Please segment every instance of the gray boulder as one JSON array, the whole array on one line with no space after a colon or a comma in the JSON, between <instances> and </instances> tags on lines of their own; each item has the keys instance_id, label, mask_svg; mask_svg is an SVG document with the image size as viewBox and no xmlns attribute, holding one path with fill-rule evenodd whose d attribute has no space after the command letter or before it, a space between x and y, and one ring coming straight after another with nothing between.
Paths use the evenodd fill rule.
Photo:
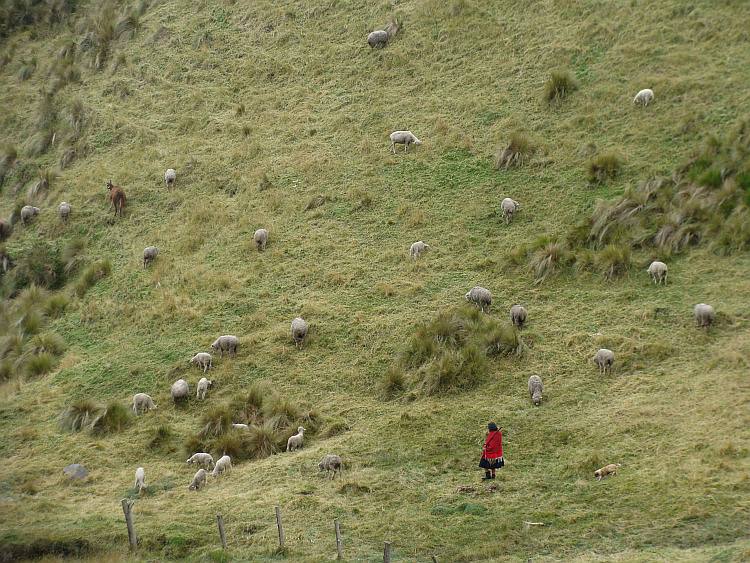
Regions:
<instances>
[{"instance_id":1,"label":"gray boulder","mask_svg":"<svg viewBox=\"0 0 750 563\"><path fill-rule=\"evenodd\" d=\"M63 474L69 477L70 479L83 480L87 478L88 474L87 470L81 465L76 463L66 466L63 470Z\"/></svg>"}]
</instances>

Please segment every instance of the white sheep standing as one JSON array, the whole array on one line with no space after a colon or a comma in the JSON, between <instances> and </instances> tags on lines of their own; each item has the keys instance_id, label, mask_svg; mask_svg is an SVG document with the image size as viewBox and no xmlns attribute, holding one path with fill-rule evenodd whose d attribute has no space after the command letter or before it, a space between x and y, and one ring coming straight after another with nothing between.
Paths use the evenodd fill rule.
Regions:
<instances>
[{"instance_id":1,"label":"white sheep standing","mask_svg":"<svg viewBox=\"0 0 750 563\"><path fill-rule=\"evenodd\" d=\"M291 333L295 342L295 345L300 349L301 349L308 334L308 325L302 318L298 317L292 320L291 327Z\"/></svg>"},{"instance_id":2,"label":"white sheep standing","mask_svg":"<svg viewBox=\"0 0 750 563\"><path fill-rule=\"evenodd\" d=\"M507 225L512 217L513 213L517 212L519 209L519 203L516 201L506 197L502 200L501 205L502 215Z\"/></svg>"},{"instance_id":3,"label":"white sheep standing","mask_svg":"<svg viewBox=\"0 0 750 563\"><path fill-rule=\"evenodd\" d=\"M519 305L515 305L510 308L510 315L512 323L518 330L522 330L527 316L527 311L523 306Z\"/></svg>"},{"instance_id":4,"label":"white sheep standing","mask_svg":"<svg viewBox=\"0 0 750 563\"><path fill-rule=\"evenodd\" d=\"M542 399L542 393L543 387L541 378L537 375L531 375L528 381L528 389L533 402L537 406L541 403Z\"/></svg>"},{"instance_id":5,"label":"white sheep standing","mask_svg":"<svg viewBox=\"0 0 750 563\"><path fill-rule=\"evenodd\" d=\"M229 455L223 455L216 463L211 476L216 477L224 473L224 472L231 471L232 467L231 460Z\"/></svg>"},{"instance_id":6,"label":"white sheep standing","mask_svg":"<svg viewBox=\"0 0 750 563\"><path fill-rule=\"evenodd\" d=\"M374 31L368 34L367 41L370 47L374 49L377 45L383 46L391 39L394 37L400 26L395 20L386 25L385 30Z\"/></svg>"},{"instance_id":7,"label":"white sheep standing","mask_svg":"<svg viewBox=\"0 0 750 563\"><path fill-rule=\"evenodd\" d=\"M58 215L63 222L67 223L69 216L71 212L71 207L69 203L62 201L58 207L57 211Z\"/></svg>"},{"instance_id":8,"label":"white sheep standing","mask_svg":"<svg viewBox=\"0 0 750 563\"><path fill-rule=\"evenodd\" d=\"M595 355L592 360L600 369L600 373L605 374L611 374L613 364L615 359L614 354L611 350L607 349L599 349Z\"/></svg>"},{"instance_id":9,"label":"white sheep standing","mask_svg":"<svg viewBox=\"0 0 750 563\"><path fill-rule=\"evenodd\" d=\"M177 404L187 399L189 394L189 387L186 381L182 379L180 379L173 383L171 389L171 393L174 403Z\"/></svg>"},{"instance_id":10,"label":"white sheep standing","mask_svg":"<svg viewBox=\"0 0 750 563\"><path fill-rule=\"evenodd\" d=\"M34 216L40 213L40 208L29 205L25 205L21 210L21 217L23 225L26 225L29 220Z\"/></svg>"},{"instance_id":11,"label":"white sheep standing","mask_svg":"<svg viewBox=\"0 0 750 563\"><path fill-rule=\"evenodd\" d=\"M220 358L224 357L222 352L226 351L234 357L236 357L239 341L237 337L233 335L223 335L216 339L216 340L211 346L213 353L220 351Z\"/></svg>"},{"instance_id":12,"label":"white sheep standing","mask_svg":"<svg viewBox=\"0 0 750 563\"><path fill-rule=\"evenodd\" d=\"M337 455L326 455L321 462L318 463L319 471L326 470L326 477L328 477L330 471L334 471L331 477L331 480L335 479L336 473L338 471L341 478L342 473L342 469L343 465L341 457Z\"/></svg>"},{"instance_id":13,"label":"white sheep standing","mask_svg":"<svg viewBox=\"0 0 750 563\"><path fill-rule=\"evenodd\" d=\"M176 172L175 170L170 168L166 171L165 176L165 180L168 191L169 190L174 187L174 186L176 179Z\"/></svg>"},{"instance_id":14,"label":"white sheep standing","mask_svg":"<svg viewBox=\"0 0 750 563\"><path fill-rule=\"evenodd\" d=\"M199 380L197 387L197 398L203 400L205 399L205 395L208 387L212 385L212 381L204 377Z\"/></svg>"},{"instance_id":15,"label":"white sheep standing","mask_svg":"<svg viewBox=\"0 0 750 563\"><path fill-rule=\"evenodd\" d=\"M414 135L409 131L396 131L390 134L390 138L392 142L391 152L396 155L395 144L405 144L405 153L411 143L417 146L423 143Z\"/></svg>"},{"instance_id":16,"label":"white sheep standing","mask_svg":"<svg viewBox=\"0 0 750 563\"><path fill-rule=\"evenodd\" d=\"M465 294L466 301L469 303L473 303L479 306L483 313L486 306L487 312L489 313L492 301L492 296L490 291L485 288L479 286L475 286L470 291Z\"/></svg>"},{"instance_id":17,"label":"white sheep standing","mask_svg":"<svg viewBox=\"0 0 750 563\"><path fill-rule=\"evenodd\" d=\"M140 407L141 413L143 413L147 410L156 410L158 407L154 403L150 395L143 393L138 393L133 396L134 410L137 417L138 415L138 411Z\"/></svg>"},{"instance_id":18,"label":"white sheep standing","mask_svg":"<svg viewBox=\"0 0 750 563\"><path fill-rule=\"evenodd\" d=\"M650 89L644 89L639 91L633 100L633 103L641 103L645 107L652 101L654 97L654 92Z\"/></svg>"},{"instance_id":19,"label":"white sheep standing","mask_svg":"<svg viewBox=\"0 0 750 563\"><path fill-rule=\"evenodd\" d=\"M143 467L138 467L135 473L135 487L138 491L140 493L147 490L147 486L145 482L145 471Z\"/></svg>"},{"instance_id":20,"label":"white sheep standing","mask_svg":"<svg viewBox=\"0 0 750 563\"><path fill-rule=\"evenodd\" d=\"M704 303L700 303L694 306L694 314L699 327L706 328L706 332L710 332L710 328L714 322L715 318L715 312L713 307Z\"/></svg>"},{"instance_id":21,"label":"white sheep standing","mask_svg":"<svg viewBox=\"0 0 750 563\"><path fill-rule=\"evenodd\" d=\"M201 468L196 473L189 487L189 490L194 490L198 491L201 485L205 486L207 483L207 475L205 470Z\"/></svg>"},{"instance_id":22,"label":"white sheep standing","mask_svg":"<svg viewBox=\"0 0 750 563\"><path fill-rule=\"evenodd\" d=\"M265 248L268 241L268 231L262 228L255 231L254 236L254 240L256 247L257 251L265 251Z\"/></svg>"},{"instance_id":23,"label":"white sheep standing","mask_svg":"<svg viewBox=\"0 0 750 563\"><path fill-rule=\"evenodd\" d=\"M145 270L151 262L156 259L158 253L158 249L154 246L147 246L143 251L143 265Z\"/></svg>"},{"instance_id":24,"label":"white sheep standing","mask_svg":"<svg viewBox=\"0 0 750 563\"><path fill-rule=\"evenodd\" d=\"M207 353L202 352L197 354L192 358L190 360L191 363L197 363L198 367L203 369L204 374L208 369L212 367L212 359L211 355Z\"/></svg>"},{"instance_id":25,"label":"white sheep standing","mask_svg":"<svg viewBox=\"0 0 750 563\"><path fill-rule=\"evenodd\" d=\"M185 460L187 464L191 464L195 463L199 466L202 465L206 465L207 471L213 463L213 458L209 453L201 452L193 454L189 459Z\"/></svg>"},{"instance_id":26,"label":"white sheep standing","mask_svg":"<svg viewBox=\"0 0 750 563\"><path fill-rule=\"evenodd\" d=\"M420 258L421 253L429 249L429 245L425 244L422 240L415 242L410 246L409 256L415 259Z\"/></svg>"},{"instance_id":27,"label":"white sheep standing","mask_svg":"<svg viewBox=\"0 0 750 563\"><path fill-rule=\"evenodd\" d=\"M657 284L657 279L660 285L663 279L665 287L667 284L667 280L668 268L666 264L662 262L658 261L653 261L648 267L647 271L651 276L654 284Z\"/></svg>"},{"instance_id":28,"label":"white sheep standing","mask_svg":"<svg viewBox=\"0 0 750 563\"><path fill-rule=\"evenodd\" d=\"M298 433L290 437L287 442L287 446L286 451L293 451L301 448L303 444L304 437L303 437L305 429L301 425L298 428Z\"/></svg>"}]
</instances>

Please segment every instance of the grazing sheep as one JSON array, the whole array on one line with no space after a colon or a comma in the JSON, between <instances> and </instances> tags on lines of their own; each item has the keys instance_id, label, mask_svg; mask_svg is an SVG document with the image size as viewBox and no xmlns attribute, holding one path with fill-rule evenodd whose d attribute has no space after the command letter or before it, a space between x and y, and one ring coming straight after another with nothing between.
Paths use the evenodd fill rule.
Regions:
<instances>
[{"instance_id":1,"label":"grazing sheep","mask_svg":"<svg viewBox=\"0 0 750 563\"><path fill-rule=\"evenodd\" d=\"M232 467L231 460L229 455L223 455L216 463L213 471L211 476L215 477L227 471L231 471Z\"/></svg>"},{"instance_id":2,"label":"grazing sheep","mask_svg":"<svg viewBox=\"0 0 750 563\"><path fill-rule=\"evenodd\" d=\"M0 242L4 241L10 234L11 228L10 224L6 221L4 220L0 220Z\"/></svg>"},{"instance_id":3,"label":"grazing sheep","mask_svg":"<svg viewBox=\"0 0 750 563\"><path fill-rule=\"evenodd\" d=\"M207 353L202 352L195 355L190 361L192 363L197 363L198 367L203 369L204 374L208 369L212 367L212 359L211 355Z\"/></svg>"},{"instance_id":4,"label":"grazing sheep","mask_svg":"<svg viewBox=\"0 0 750 563\"><path fill-rule=\"evenodd\" d=\"M187 458L186 463L191 464L195 463L199 466L205 464L207 471L213 463L213 457L208 453L199 452L201 453L196 453L188 459Z\"/></svg>"},{"instance_id":5,"label":"grazing sheep","mask_svg":"<svg viewBox=\"0 0 750 563\"><path fill-rule=\"evenodd\" d=\"M645 107L653 100L654 96L652 89L644 89L639 91L635 97L632 103L641 103Z\"/></svg>"},{"instance_id":6,"label":"grazing sheep","mask_svg":"<svg viewBox=\"0 0 750 563\"><path fill-rule=\"evenodd\" d=\"M223 352L226 351L236 357L239 340L235 335L223 335L216 339L216 340L211 346L213 352L220 351L220 358L223 358Z\"/></svg>"},{"instance_id":7,"label":"grazing sheep","mask_svg":"<svg viewBox=\"0 0 750 563\"><path fill-rule=\"evenodd\" d=\"M157 257L158 253L158 249L154 246L148 246L143 251L143 261L144 269L146 269L149 264Z\"/></svg>"},{"instance_id":8,"label":"grazing sheep","mask_svg":"<svg viewBox=\"0 0 750 563\"><path fill-rule=\"evenodd\" d=\"M510 315L512 323L518 330L522 330L527 316L527 311L523 306L519 305L515 305L510 308Z\"/></svg>"},{"instance_id":9,"label":"grazing sheep","mask_svg":"<svg viewBox=\"0 0 750 563\"><path fill-rule=\"evenodd\" d=\"M189 487L189 490L194 490L198 491L201 485L205 486L207 483L207 475L205 470L201 468L195 474L192 482Z\"/></svg>"},{"instance_id":10,"label":"grazing sheep","mask_svg":"<svg viewBox=\"0 0 750 563\"><path fill-rule=\"evenodd\" d=\"M111 204L110 205L110 209L114 208L114 216L117 216L118 210L121 218L122 218L122 209L126 202L126 197L124 192L121 187L112 185L111 179L107 184L107 187L110 193L109 196Z\"/></svg>"},{"instance_id":11,"label":"grazing sheep","mask_svg":"<svg viewBox=\"0 0 750 563\"><path fill-rule=\"evenodd\" d=\"M502 216L505 218L506 225L508 224L513 214L519 210L519 203L511 198L504 198L501 203Z\"/></svg>"},{"instance_id":12,"label":"grazing sheep","mask_svg":"<svg viewBox=\"0 0 750 563\"><path fill-rule=\"evenodd\" d=\"M34 216L40 213L41 209L30 205L25 205L21 210L21 217L23 225L26 225L29 220Z\"/></svg>"},{"instance_id":13,"label":"grazing sheep","mask_svg":"<svg viewBox=\"0 0 750 563\"><path fill-rule=\"evenodd\" d=\"M420 256L423 251L427 251L429 249L429 245L426 244L422 241L417 241L411 245L410 249L409 256L416 259Z\"/></svg>"},{"instance_id":14,"label":"grazing sheep","mask_svg":"<svg viewBox=\"0 0 750 563\"><path fill-rule=\"evenodd\" d=\"M134 410L137 417L138 415L139 406L142 414L147 410L156 410L158 407L154 403L152 399L148 394L142 393L138 393L134 395L133 401L134 405Z\"/></svg>"},{"instance_id":15,"label":"grazing sheep","mask_svg":"<svg viewBox=\"0 0 750 563\"><path fill-rule=\"evenodd\" d=\"M145 471L143 467L139 467L135 473L135 487L138 491L140 493L147 490L147 486L145 482Z\"/></svg>"},{"instance_id":16,"label":"grazing sheep","mask_svg":"<svg viewBox=\"0 0 750 563\"><path fill-rule=\"evenodd\" d=\"M298 426L298 433L290 437L287 442L287 446L286 451L293 451L297 449L301 449L303 442L303 435L305 430L302 426Z\"/></svg>"},{"instance_id":17,"label":"grazing sheep","mask_svg":"<svg viewBox=\"0 0 750 563\"><path fill-rule=\"evenodd\" d=\"M487 312L489 313L492 301L492 296L489 290L475 285L470 291L465 294L466 301L480 306L483 313L486 306Z\"/></svg>"},{"instance_id":18,"label":"grazing sheep","mask_svg":"<svg viewBox=\"0 0 750 563\"><path fill-rule=\"evenodd\" d=\"M400 26L395 20L386 25L385 31L375 31L368 34L367 41L370 47L374 49L377 45L383 46L391 39L393 38L400 27Z\"/></svg>"},{"instance_id":19,"label":"grazing sheep","mask_svg":"<svg viewBox=\"0 0 750 563\"><path fill-rule=\"evenodd\" d=\"M330 471L334 471L331 477L331 480L335 479L336 473L338 470L340 477L342 473L342 467L343 465L340 456L336 455L326 455L321 462L317 463L320 471L326 470L326 477L328 477Z\"/></svg>"},{"instance_id":20,"label":"grazing sheep","mask_svg":"<svg viewBox=\"0 0 750 563\"><path fill-rule=\"evenodd\" d=\"M710 328L714 322L715 316L715 312L713 307L704 303L700 303L694 306L694 314L699 327L706 328L706 332L710 332Z\"/></svg>"},{"instance_id":21,"label":"grazing sheep","mask_svg":"<svg viewBox=\"0 0 750 563\"><path fill-rule=\"evenodd\" d=\"M298 317L292 320L291 327L291 333L295 342L295 345L300 349L301 349L308 334L308 325L302 318Z\"/></svg>"},{"instance_id":22,"label":"grazing sheep","mask_svg":"<svg viewBox=\"0 0 750 563\"><path fill-rule=\"evenodd\" d=\"M611 374L613 363L614 365L614 354L611 350L607 349L599 349L593 358L592 361L599 367L602 374Z\"/></svg>"},{"instance_id":23,"label":"grazing sheep","mask_svg":"<svg viewBox=\"0 0 750 563\"><path fill-rule=\"evenodd\" d=\"M175 405L187 399L189 394L189 387L186 381L182 379L178 379L172 386L171 389L171 394Z\"/></svg>"},{"instance_id":24,"label":"grazing sheep","mask_svg":"<svg viewBox=\"0 0 750 563\"><path fill-rule=\"evenodd\" d=\"M268 231L262 228L255 231L254 236L254 240L256 247L257 251L264 251L268 240Z\"/></svg>"},{"instance_id":25,"label":"grazing sheep","mask_svg":"<svg viewBox=\"0 0 750 563\"><path fill-rule=\"evenodd\" d=\"M594 472L595 477L598 477L598 481L601 481L602 477L609 475L617 475L617 470L622 464L609 464L599 469Z\"/></svg>"},{"instance_id":26,"label":"grazing sheep","mask_svg":"<svg viewBox=\"0 0 750 563\"><path fill-rule=\"evenodd\" d=\"M69 203L62 201L58 207L57 211L58 215L63 222L67 223L69 216L71 212L71 207Z\"/></svg>"},{"instance_id":27,"label":"grazing sheep","mask_svg":"<svg viewBox=\"0 0 750 563\"><path fill-rule=\"evenodd\" d=\"M206 392L208 387L212 385L211 381L204 377L199 380L197 387L197 398L204 400Z\"/></svg>"},{"instance_id":28,"label":"grazing sheep","mask_svg":"<svg viewBox=\"0 0 750 563\"><path fill-rule=\"evenodd\" d=\"M532 400L537 407L542 401L542 393L543 387L541 378L537 375L531 375L528 381L528 389Z\"/></svg>"},{"instance_id":29,"label":"grazing sheep","mask_svg":"<svg viewBox=\"0 0 750 563\"><path fill-rule=\"evenodd\" d=\"M395 147L396 144L405 144L405 153L410 144L419 145L423 143L409 131L396 131L390 134L390 138L392 142L391 151L394 154L396 154Z\"/></svg>"},{"instance_id":30,"label":"grazing sheep","mask_svg":"<svg viewBox=\"0 0 750 563\"><path fill-rule=\"evenodd\" d=\"M246 424L242 423L231 423L232 428L236 430L244 431L248 431L250 427Z\"/></svg>"},{"instance_id":31,"label":"grazing sheep","mask_svg":"<svg viewBox=\"0 0 750 563\"><path fill-rule=\"evenodd\" d=\"M175 170L170 168L166 171L165 176L165 180L168 191L169 190L174 187L174 186L176 179L176 172Z\"/></svg>"},{"instance_id":32,"label":"grazing sheep","mask_svg":"<svg viewBox=\"0 0 750 563\"><path fill-rule=\"evenodd\" d=\"M657 279L660 285L663 279L665 287L667 284L667 280L668 268L666 264L662 262L658 261L653 261L648 268L647 271L651 276L653 280L654 284L657 284Z\"/></svg>"}]
</instances>

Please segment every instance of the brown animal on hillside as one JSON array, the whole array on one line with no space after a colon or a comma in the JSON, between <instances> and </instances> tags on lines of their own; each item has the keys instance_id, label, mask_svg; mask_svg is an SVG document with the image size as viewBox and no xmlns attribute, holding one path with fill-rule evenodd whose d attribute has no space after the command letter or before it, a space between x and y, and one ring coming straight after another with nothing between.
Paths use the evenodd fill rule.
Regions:
<instances>
[{"instance_id":1,"label":"brown animal on hillside","mask_svg":"<svg viewBox=\"0 0 750 563\"><path fill-rule=\"evenodd\" d=\"M594 472L595 477L598 477L599 482L604 476L611 475L617 475L617 470L622 464L609 464L599 469Z\"/></svg>"},{"instance_id":2,"label":"brown animal on hillside","mask_svg":"<svg viewBox=\"0 0 750 563\"><path fill-rule=\"evenodd\" d=\"M0 220L0 242L4 240L9 236L11 228L9 223L3 220Z\"/></svg>"},{"instance_id":3,"label":"brown animal on hillside","mask_svg":"<svg viewBox=\"0 0 750 563\"><path fill-rule=\"evenodd\" d=\"M120 217L122 217L122 209L126 202L126 197L124 192L121 187L112 185L111 179L107 184L107 187L110 193L110 209L114 208L114 214L116 217L119 208Z\"/></svg>"}]
</instances>

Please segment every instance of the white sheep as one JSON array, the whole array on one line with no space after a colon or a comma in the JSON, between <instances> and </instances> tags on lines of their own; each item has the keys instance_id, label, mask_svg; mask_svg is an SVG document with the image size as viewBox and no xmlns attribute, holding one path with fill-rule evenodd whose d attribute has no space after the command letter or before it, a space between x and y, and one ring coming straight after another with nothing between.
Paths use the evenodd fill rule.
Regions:
<instances>
[{"instance_id":1,"label":"white sheep","mask_svg":"<svg viewBox=\"0 0 750 563\"><path fill-rule=\"evenodd\" d=\"M211 476L215 477L228 471L231 471L232 467L231 460L229 455L223 455L216 463L213 471Z\"/></svg>"},{"instance_id":2,"label":"white sheep","mask_svg":"<svg viewBox=\"0 0 750 563\"><path fill-rule=\"evenodd\" d=\"M326 455L321 462L317 463L320 471L326 470L326 477L328 477L330 471L334 471L331 477L331 480L335 479L336 473L338 471L341 478L343 464L340 456L336 455Z\"/></svg>"},{"instance_id":3,"label":"white sheep","mask_svg":"<svg viewBox=\"0 0 750 563\"><path fill-rule=\"evenodd\" d=\"M147 490L147 486L145 482L145 471L143 467L139 467L135 473L135 487L138 491L140 493Z\"/></svg>"},{"instance_id":4,"label":"white sheep","mask_svg":"<svg viewBox=\"0 0 750 563\"><path fill-rule=\"evenodd\" d=\"M199 380L197 387L197 398L203 400L205 399L205 395L208 387L212 385L212 381L204 377Z\"/></svg>"},{"instance_id":5,"label":"white sheep","mask_svg":"<svg viewBox=\"0 0 750 563\"><path fill-rule=\"evenodd\" d=\"M295 342L295 345L300 349L301 349L308 334L308 325L302 318L298 317L292 320L291 327L291 333Z\"/></svg>"},{"instance_id":6,"label":"white sheep","mask_svg":"<svg viewBox=\"0 0 750 563\"><path fill-rule=\"evenodd\" d=\"M501 205L502 215L507 225L512 217L513 213L517 212L519 209L519 203L516 201L506 197L502 200Z\"/></svg>"},{"instance_id":7,"label":"white sheep","mask_svg":"<svg viewBox=\"0 0 750 563\"><path fill-rule=\"evenodd\" d=\"M527 311L523 306L519 305L515 305L510 308L510 315L512 323L518 330L522 330L527 316Z\"/></svg>"},{"instance_id":8,"label":"white sheep","mask_svg":"<svg viewBox=\"0 0 750 563\"><path fill-rule=\"evenodd\" d=\"M657 279L660 285L663 279L665 287L667 284L667 280L668 268L666 264L662 262L658 261L653 261L648 267L647 271L651 276L653 280L654 284L657 284Z\"/></svg>"},{"instance_id":9,"label":"white sheep","mask_svg":"<svg viewBox=\"0 0 750 563\"><path fill-rule=\"evenodd\" d=\"M174 186L176 179L176 172L175 170L170 168L166 171L165 176L165 180L168 191L169 190Z\"/></svg>"},{"instance_id":10,"label":"white sheep","mask_svg":"<svg viewBox=\"0 0 750 563\"><path fill-rule=\"evenodd\" d=\"M528 381L528 389L533 402L537 406L541 403L542 399L542 393L543 387L541 378L537 375L531 375Z\"/></svg>"},{"instance_id":11,"label":"white sheep","mask_svg":"<svg viewBox=\"0 0 750 563\"><path fill-rule=\"evenodd\" d=\"M396 144L405 144L405 153L411 143L417 146L423 143L414 135L409 131L396 131L390 134L390 138L392 142L391 150L393 154L396 154L395 147Z\"/></svg>"},{"instance_id":12,"label":"white sheep","mask_svg":"<svg viewBox=\"0 0 750 563\"><path fill-rule=\"evenodd\" d=\"M189 490L194 490L198 491L201 485L205 486L207 483L207 475L205 470L201 468L195 474L192 482L189 487Z\"/></svg>"},{"instance_id":13,"label":"white sheep","mask_svg":"<svg viewBox=\"0 0 750 563\"><path fill-rule=\"evenodd\" d=\"M143 413L147 410L156 410L158 407L154 403L152 399L148 394L142 393L138 393L133 396L134 410L137 417L138 415L138 411L140 407L141 413Z\"/></svg>"},{"instance_id":14,"label":"white sheep","mask_svg":"<svg viewBox=\"0 0 750 563\"><path fill-rule=\"evenodd\" d=\"M715 312L713 307L704 303L700 303L694 306L694 314L699 327L706 328L706 332L710 332L710 328L714 322L715 316Z\"/></svg>"},{"instance_id":15,"label":"white sheep","mask_svg":"<svg viewBox=\"0 0 750 563\"><path fill-rule=\"evenodd\" d=\"M490 309L492 301L492 296L490 291L482 287L476 286L465 294L466 301L480 306L483 313L486 306L488 314Z\"/></svg>"},{"instance_id":16,"label":"white sheep","mask_svg":"<svg viewBox=\"0 0 750 563\"><path fill-rule=\"evenodd\" d=\"M243 431L247 431L249 430L249 426L247 424L241 423L231 423L232 428L236 430Z\"/></svg>"},{"instance_id":17,"label":"white sheep","mask_svg":"<svg viewBox=\"0 0 750 563\"><path fill-rule=\"evenodd\" d=\"M143 251L143 265L145 270L151 262L157 257L158 253L158 249L154 246L148 246Z\"/></svg>"},{"instance_id":18,"label":"white sheep","mask_svg":"<svg viewBox=\"0 0 750 563\"><path fill-rule=\"evenodd\" d=\"M409 256L416 259L420 256L423 251L427 251L429 249L429 245L425 244L422 240L415 242L410 246Z\"/></svg>"},{"instance_id":19,"label":"white sheep","mask_svg":"<svg viewBox=\"0 0 750 563\"><path fill-rule=\"evenodd\" d=\"M211 355L207 353L202 352L197 354L192 358L190 360L191 363L197 363L198 367L203 369L204 374L208 369L212 367L212 359Z\"/></svg>"},{"instance_id":20,"label":"white sheep","mask_svg":"<svg viewBox=\"0 0 750 563\"><path fill-rule=\"evenodd\" d=\"M600 373L605 374L611 374L613 364L615 359L614 354L611 350L607 349L599 349L595 355L592 360L600 369Z\"/></svg>"},{"instance_id":21,"label":"white sheep","mask_svg":"<svg viewBox=\"0 0 750 563\"><path fill-rule=\"evenodd\" d=\"M385 45L388 40L388 36L386 32L382 30L377 30L379 31L374 31L368 34L367 41L371 48L374 48L379 45Z\"/></svg>"},{"instance_id":22,"label":"white sheep","mask_svg":"<svg viewBox=\"0 0 750 563\"><path fill-rule=\"evenodd\" d=\"M213 457L208 453L200 452L194 454L190 458L186 460L186 463L191 464L195 463L199 466L205 464L207 471L213 463Z\"/></svg>"},{"instance_id":23,"label":"white sheep","mask_svg":"<svg viewBox=\"0 0 750 563\"><path fill-rule=\"evenodd\" d=\"M58 215L63 222L67 223L69 216L71 212L71 207L69 203L62 201L58 207L57 211Z\"/></svg>"},{"instance_id":24,"label":"white sheep","mask_svg":"<svg viewBox=\"0 0 750 563\"><path fill-rule=\"evenodd\" d=\"M268 231L262 228L255 231L254 236L254 240L256 247L257 251L264 251L268 240Z\"/></svg>"},{"instance_id":25,"label":"white sheep","mask_svg":"<svg viewBox=\"0 0 750 563\"><path fill-rule=\"evenodd\" d=\"M189 394L189 387L186 381L182 379L180 379L173 383L171 389L171 393L174 403L177 404L187 399Z\"/></svg>"},{"instance_id":26,"label":"white sheep","mask_svg":"<svg viewBox=\"0 0 750 563\"><path fill-rule=\"evenodd\" d=\"M293 451L301 448L303 444L303 435L305 430L302 426L298 426L298 433L290 437L287 442L287 446L286 451Z\"/></svg>"},{"instance_id":27,"label":"white sheep","mask_svg":"<svg viewBox=\"0 0 750 563\"><path fill-rule=\"evenodd\" d=\"M40 213L40 208L29 205L25 205L21 210L21 216L22 222L25 226L29 220L34 216Z\"/></svg>"},{"instance_id":28,"label":"white sheep","mask_svg":"<svg viewBox=\"0 0 750 563\"><path fill-rule=\"evenodd\" d=\"M234 357L236 357L239 341L237 337L233 335L223 335L216 339L216 340L211 346L213 353L220 351L220 358L224 357L222 352L226 351Z\"/></svg>"},{"instance_id":29,"label":"white sheep","mask_svg":"<svg viewBox=\"0 0 750 563\"><path fill-rule=\"evenodd\" d=\"M633 100L633 103L641 103L645 107L652 101L654 97L654 92L650 89L644 89L639 91Z\"/></svg>"}]
</instances>

